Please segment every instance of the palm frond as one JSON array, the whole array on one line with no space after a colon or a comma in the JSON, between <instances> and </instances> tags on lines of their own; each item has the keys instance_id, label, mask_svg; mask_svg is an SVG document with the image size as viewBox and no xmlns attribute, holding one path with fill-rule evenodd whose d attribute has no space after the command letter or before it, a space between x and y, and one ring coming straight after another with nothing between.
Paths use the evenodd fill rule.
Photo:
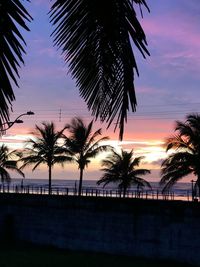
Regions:
<instances>
[{"instance_id":1,"label":"palm frond","mask_svg":"<svg viewBox=\"0 0 200 267\"><path fill-rule=\"evenodd\" d=\"M84 154L88 156L89 157L94 157L98 155L99 153L108 151L112 149L112 146L108 145L101 145L100 142L110 139L108 137L104 137L98 140L93 144L89 144L92 146L88 147L87 145L87 149Z\"/></svg>"},{"instance_id":2,"label":"palm frond","mask_svg":"<svg viewBox=\"0 0 200 267\"><path fill-rule=\"evenodd\" d=\"M34 170L42 163L47 163L46 159L43 157L42 157L39 155L33 154L35 155L31 154L33 155L30 154L29 156L22 157L20 161L24 163L20 166L20 168L22 171L25 167L33 165L36 165L36 167L33 167L33 171Z\"/></svg>"},{"instance_id":3,"label":"palm frond","mask_svg":"<svg viewBox=\"0 0 200 267\"><path fill-rule=\"evenodd\" d=\"M132 181L133 184L137 184L141 186L145 186L151 189L152 189L151 184L147 181L146 180L139 177L135 176L133 180ZM144 174L151 173L149 171Z\"/></svg>"},{"instance_id":4,"label":"palm frond","mask_svg":"<svg viewBox=\"0 0 200 267\"><path fill-rule=\"evenodd\" d=\"M164 146L166 147L166 151L168 151L172 149L174 149L178 151L181 150L185 151L185 150L189 151L193 151L193 147L189 144L191 143L187 141L189 140L185 138L185 136L179 134L175 134L177 135L174 135L166 139L165 144Z\"/></svg>"},{"instance_id":5,"label":"palm frond","mask_svg":"<svg viewBox=\"0 0 200 267\"><path fill-rule=\"evenodd\" d=\"M2 181L10 181L11 178L10 175L7 170L10 170L15 171L20 175L24 177L24 173L19 169L17 165L18 161L18 160L11 159L14 154L16 156L17 153L15 149L15 151L9 151L8 147L6 145L2 145L1 147L0 145L0 174Z\"/></svg>"},{"instance_id":6,"label":"palm frond","mask_svg":"<svg viewBox=\"0 0 200 267\"><path fill-rule=\"evenodd\" d=\"M21 169L17 167L17 165L16 161L9 161L11 162L7 162L7 165L6 163L5 168L9 170L9 169L18 173L20 176L25 177L25 174L20 170Z\"/></svg>"},{"instance_id":7,"label":"palm frond","mask_svg":"<svg viewBox=\"0 0 200 267\"><path fill-rule=\"evenodd\" d=\"M105 174L97 181L97 185L103 184L103 186L104 188L107 184L112 183L118 183L119 181L116 176L116 175L111 172L109 174L109 170L107 169L107 172L105 172ZM106 171L106 170L103 170L105 171Z\"/></svg>"},{"instance_id":8,"label":"palm frond","mask_svg":"<svg viewBox=\"0 0 200 267\"><path fill-rule=\"evenodd\" d=\"M30 31L26 25L26 21L30 21L33 19L31 17L19 0L0 0L0 29L1 33L0 36L0 74L1 72L0 79L0 124L5 121L9 121L9 107L15 98L13 90L12 82L18 86L17 77L19 77L19 73L18 71L20 64L24 63L23 59L23 55L25 52L24 48L25 42L22 35L17 27L17 25L28 31Z\"/></svg>"},{"instance_id":9,"label":"palm frond","mask_svg":"<svg viewBox=\"0 0 200 267\"><path fill-rule=\"evenodd\" d=\"M195 160L195 155L193 155L187 152L176 152L163 161L161 171L161 177L160 184L161 186L165 185L163 189L163 193L164 192L168 190L178 181L189 174L194 173L197 166L196 167Z\"/></svg>"},{"instance_id":10,"label":"palm frond","mask_svg":"<svg viewBox=\"0 0 200 267\"><path fill-rule=\"evenodd\" d=\"M186 169L182 168L182 169L175 170L171 172L166 174L167 175L163 175L161 180L160 183L161 187L163 184L164 186L162 190L163 194L164 193L170 190L173 186L175 184L184 177L189 175L190 173L191 175L191 171L190 169Z\"/></svg>"},{"instance_id":11,"label":"palm frond","mask_svg":"<svg viewBox=\"0 0 200 267\"><path fill-rule=\"evenodd\" d=\"M143 175L141 176L148 174L150 174L152 172L148 169L136 169L131 172L129 173L132 174L135 176L139 176Z\"/></svg>"},{"instance_id":12,"label":"palm frond","mask_svg":"<svg viewBox=\"0 0 200 267\"><path fill-rule=\"evenodd\" d=\"M2 182L6 182L9 183L11 179L11 177L7 170L4 168L3 169L0 165L0 174L1 180Z\"/></svg>"},{"instance_id":13,"label":"palm frond","mask_svg":"<svg viewBox=\"0 0 200 267\"><path fill-rule=\"evenodd\" d=\"M54 156L53 161L53 166L55 164L59 164L63 167L66 162L73 162L74 161L73 157L71 157L63 155L58 155L60 156Z\"/></svg>"},{"instance_id":14,"label":"palm frond","mask_svg":"<svg viewBox=\"0 0 200 267\"><path fill-rule=\"evenodd\" d=\"M140 164L142 159L145 159L143 158L145 157L142 156L138 157L134 158L134 159L131 164L131 168L133 168L137 166L139 166L139 164ZM133 152L131 152L131 157L133 157Z\"/></svg>"},{"instance_id":15,"label":"palm frond","mask_svg":"<svg viewBox=\"0 0 200 267\"><path fill-rule=\"evenodd\" d=\"M122 140L124 128L124 123L127 118L127 112L131 106L132 111L136 111L136 100L134 84L134 78L135 72L139 73L137 67L131 44L132 41L144 57L149 54L147 47L146 36L137 18L136 13L133 7L133 2L137 4L143 5L148 8L145 0L111 0L107 1L103 0L56 0L51 9L50 15L51 21L55 28L52 34L54 38L54 44L61 48L66 62L69 62L69 67L73 77L75 78L81 95L87 103L89 109L96 118L100 118L101 121L107 121L109 126L117 115L117 122L116 127L119 126L120 130L120 137Z\"/></svg>"}]
</instances>

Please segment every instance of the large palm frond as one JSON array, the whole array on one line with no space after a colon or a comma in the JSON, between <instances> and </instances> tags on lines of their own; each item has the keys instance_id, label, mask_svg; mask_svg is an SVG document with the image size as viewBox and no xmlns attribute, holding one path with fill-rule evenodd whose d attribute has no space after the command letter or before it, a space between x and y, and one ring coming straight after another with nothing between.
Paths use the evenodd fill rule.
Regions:
<instances>
[{"instance_id":1,"label":"large palm frond","mask_svg":"<svg viewBox=\"0 0 200 267\"><path fill-rule=\"evenodd\" d=\"M73 77L75 78L81 95L87 103L89 109L96 118L100 117L100 121L107 121L109 126L117 115L117 122L116 127L119 126L120 130L120 138L123 139L124 123L127 118L127 113L130 105L133 112L136 110L136 100L134 84L134 72L138 72L137 66L131 44L132 41L145 58L148 53L145 34L138 20L132 3L142 5L148 8L145 0L56 0L51 9L50 15L51 21L56 27L53 33L55 45L62 49L65 61L69 62L69 67Z\"/></svg>"},{"instance_id":2,"label":"large palm frond","mask_svg":"<svg viewBox=\"0 0 200 267\"><path fill-rule=\"evenodd\" d=\"M23 162L23 163L20 168L20 169L24 169L24 168L29 166L34 165L32 169L33 172L39 165L47 163L47 161L45 157L38 155L39 154L35 151L33 151L29 150L29 155L27 156L22 157L20 161Z\"/></svg>"},{"instance_id":3,"label":"large palm frond","mask_svg":"<svg viewBox=\"0 0 200 267\"><path fill-rule=\"evenodd\" d=\"M186 136L178 134L174 135L166 139L165 143L166 151L168 151L172 149L179 151L181 151L179 150L186 151L184 150L191 151L192 153L193 149L193 146L191 146L191 143Z\"/></svg>"},{"instance_id":4,"label":"large palm frond","mask_svg":"<svg viewBox=\"0 0 200 267\"><path fill-rule=\"evenodd\" d=\"M26 21L31 21L32 18L19 0L0 0L0 126L4 121L8 121L9 117L9 107L11 103L15 98L13 90L12 81L18 87L17 78L19 75L18 69L19 69L21 63L24 64L23 57L24 52L25 54L24 45L26 45L23 37L18 28L17 25L28 31L30 31L26 25Z\"/></svg>"}]
</instances>

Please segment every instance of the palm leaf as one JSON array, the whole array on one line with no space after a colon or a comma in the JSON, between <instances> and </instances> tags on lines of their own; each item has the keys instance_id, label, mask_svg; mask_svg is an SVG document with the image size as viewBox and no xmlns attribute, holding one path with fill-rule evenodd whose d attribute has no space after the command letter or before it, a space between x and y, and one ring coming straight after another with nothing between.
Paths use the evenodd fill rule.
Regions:
<instances>
[{"instance_id":1,"label":"palm leaf","mask_svg":"<svg viewBox=\"0 0 200 267\"><path fill-rule=\"evenodd\" d=\"M174 172L169 173L169 172L164 176L163 176L161 180L160 185L164 185L163 189L162 190L163 194L164 193L170 190L173 186L175 184L184 177L189 175L190 173L191 175L191 170L189 169L181 168L180 170L180 168L177 170L172 171Z\"/></svg>"},{"instance_id":2,"label":"palm leaf","mask_svg":"<svg viewBox=\"0 0 200 267\"><path fill-rule=\"evenodd\" d=\"M133 184L137 184L141 186L145 186L150 188L151 189L152 189L151 184L147 181L139 177L135 176L133 180L132 179ZM144 174L151 173L149 171Z\"/></svg>"},{"instance_id":3,"label":"palm leaf","mask_svg":"<svg viewBox=\"0 0 200 267\"><path fill-rule=\"evenodd\" d=\"M0 166L0 173L1 181L4 182L8 182L9 183L11 179L10 175L7 170Z\"/></svg>"},{"instance_id":4,"label":"palm leaf","mask_svg":"<svg viewBox=\"0 0 200 267\"><path fill-rule=\"evenodd\" d=\"M3 145L0 146L0 175L2 182L6 181L9 182L11 178L10 175L7 170L10 170L15 171L20 175L24 177L24 173L19 169L17 165L18 161L16 160L11 160L12 156L17 156L17 152L16 150L9 152L9 150L7 146L3 144Z\"/></svg>"},{"instance_id":5,"label":"palm leaf","mask_svg":"<svg viewBox=\"0 0 200 267\"><path fill-rule=\"evenodd\" d=\"M13 90L12 82L18 86L17 79L19 76L18 68L19 69L21 63L24 64L23 57L24 52L25 54L24 46L26 44L19 30L16 25L18 25L24 29L28 31L29 30L25 23L27 21L31 21L31 17L19 0L0 0L0 32L1 30L0 39L0 101L0 124L5 121L8 121L9 117L9 107L11 103L15 98Z\"/></svg>"},{"instance_id":6,"label":"palm leaf","mask_svg":"<svg viewBox=\"0 0 200 267\"><path fill-rule=\"evenodd\" d=\"M146 39L144 32L137 18L133 6L133 2L140 5L143 5L148 8L145 0L68 0L56 0L51 9L50 15L51 21L55 28L52 34L54 38L54 44L61 48L65 61L69 62L69 67L73 77L75 78L80 91L80 94L87 103L89 109L96 118L100 118L101 121L107 121L109 126L117 116L117 122L116 127L119 126L120 130L120 138L123 139L124 123L127 118L127 113L130 105L133 112L136 110L136 100L134 84L134 77L135 71L138 73L137 67L131 44L132 40L144 57L148 53Z\"/></svg>"}]
</instances>

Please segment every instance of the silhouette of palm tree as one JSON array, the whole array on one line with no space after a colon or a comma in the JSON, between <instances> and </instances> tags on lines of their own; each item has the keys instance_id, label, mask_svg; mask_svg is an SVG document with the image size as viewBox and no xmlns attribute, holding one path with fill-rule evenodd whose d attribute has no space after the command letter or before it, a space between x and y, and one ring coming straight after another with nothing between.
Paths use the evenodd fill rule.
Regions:
<instances>
[{"instance_id":1,"label":"silhouette of palm tree","mask_svg":"<svg viewBox=\"0 0 200 267\"><path fill-rule=\"evenodd\" d=\"M22 169L30 165L34 165L32 172L41 164L45 164L48 166L49 186L49 194L51 194L52 172L52 167L56 164L60 164L63 166L64 163L71 160L71 158L65 155L65 151L64 147L59 144L60 139L66 137L63 133L66 128L64 127L62 130L58 131L55 130L55 126L53 122L49 123L48 122L44 122L41 127L37 125L35 127L35 131L31 134L35 134L35 139L29 139L26 145L31 147L26 149L25 155L20 159L23 163L20 169Z\"/></svg>"},{"instance_id":2,"label":"silhouette of palm tree","mask_svg":"<svg viewBox=\"0 0 200 267\"><path fill-rule=\"evenodd\" d=\"M80 94L88 104L88 108L91 109L95 117L100 117L101 121L109 121L109 126L117 114L117 118L116 128L119 124L120 132L120 139L123 135L124 125L129 107L129 102L133 112L136 108L136 100L134 84L134 73L138 71L131 43L132 41L145 58L145 54L149 55L145 34L136 16L133 4L144 5L148 10L148 7L145 0L73 0L56 0L52 6L50 14L52 23L56 26L53 34L54 38L54 42L58 47L62 47L62 51L66 61L69 61L69 67L72 75L76 80L80 90Z\"/></svg>"},{"instance_id":3,"label":"silhouette of palm tree","mask_svg":"<svg viewBox=\"0 0 200 267\"><path fill-rule=\"evenodd\" d=\"M100 117L101 121L109 121L109 126L117 115L117 120L116 127L119 126L120 130L120 138L122 138L124 129L124 122L127 117L127 112L131 106L132 111L136 111L136 100L134 82L135 71L138 75L138 70L131 44L133 42L143 56L149 55L147 48L146 36L137 18L134 5L144 6L149 10L145 0L111 0L107 1L103 0L57 0L52 5L50 15L52 24L55 25L55 29L52 33L54 37L54 42L57 46L62 48L65 60L69 62L69 67L73 77L76 79L81 95L87 103L88 107L96 117ZM25 43L22 35L16 26L18 24L25 29L29 30L25 23L27 21L31 21L31 17L23 6L20 0L0 0L0 14L1 18L0 23L1 32L0 67L1 76L0 81L0 118L7 120L9 115L8 106L14 99L14 95L10 81L11 80L18 84L15 76L19 76L18 71L19 64L23 62L24 45Z\"/></svg>"},{"instance_id":4,"label":"silhouette of palm tree","mask_svg":"<svg viewBox=\"0 0 200 267\"><path fill-rule=\"evenodd\" d=\"M92 134L93 121L92 121L87 125L85 125L82 119L78 117L76 117L72 119L70 124L66 125L71 136L67 137L66 136L65 146L68 153L71 157L73 161L77 163L80 171L80 176L79 183L78 194L81 195L82 188L83 174L85 167L87 167L90 162L91 159L96 157L98 154L111 148L110 146L106 145L101 145L101 142L110 139L107 137L103 137L97 140L96 139L97 137L101 135L101 129L99 129L93 133Z\"/></svg>"},{"instance_id":5,"label":"silhouette of palm tree","mask_svg":"<svg viewBox=\"0 0 200 267\"><path fill-rule=\"evenodd\" d=\"M24 63L23 58L23 54L25 53L24 46L26 44L22 35L17 27L17 25L28 31L30 31L26 25L26 21L31 21L32 17L28 13L19 0L12 1L10 0L0 0L0 27L1 31L0 36L0 74L1 72L0 81L0 124L5 121L9 121L9 106L15 98L12 86L12 82L13 83L18 86L17 79L19 76L18 69L20 65Z\"/></svg>"},{"instance_id":6,"label":"silhouette of palm tree","mask_svg":"<svg viewBox=\"0 0 200 267\"><path fill-rule=\"evenodd\" d=\"M161 179L160 184L164 185L163 192L170 190L172 186L184 177L190 174L194 174L197 178L196 184L195 186L200 188L200 114L189 114L186 118L186 122L176 121L175 131L178 132L174 136L170 137L166 140L165 147L166 145L166 151L173 150L173 153L168 156L162 163L161 175Z\"/></svg>"},{"instance_id":7,"label":"silhouette of palm tree","mask_svg":"<svg viewBox=\"0 0 200 267\"><path fill-rule=\"evenodd\" d=\"M13 158L17 156L17 155L16 151L13 151L9 152L9 150L7 146L6 145L2 145L1 147L0 145L0 175L2 183L6 182L9 183L11 179L11 177L8 171L8 170L15 171L20 175L24 177L24 173L18 168L17 163L19 161L12 159Z\"/></svg>"},{"instance_id":8,"label":"silhouette of palm tree","mask_svg":"<svg viewBox=\"0 0 200 267\"><path fill-rule=\"evenodd\" d=\"M126 195L127 189L131 187L131 185L144 186L151 188L151 187L150 183L140 177L142 174L142 176L147 174L151 172L147 169L136 169L137 166L139 166L141 161L143 157L137 157L133 158L133 149L129 152L128 152L124 150L122 148L120 153L119 153L113 150L111 155L109 155L106 159L102 161L102 166L106 166L101 170L105 173L104 174L97 183L99 185L103 183L104 188L107 184L112 183L117 183L120 191L122 190L123 192L123 197L127 196Z\"/></svg>"}]
</instances>

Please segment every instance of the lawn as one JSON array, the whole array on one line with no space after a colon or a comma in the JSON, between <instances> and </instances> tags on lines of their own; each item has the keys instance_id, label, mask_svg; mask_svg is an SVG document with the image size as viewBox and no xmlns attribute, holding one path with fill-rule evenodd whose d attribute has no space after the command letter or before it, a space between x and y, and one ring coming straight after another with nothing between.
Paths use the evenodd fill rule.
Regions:
<instances>
[{"instance_id":1,"label":"lawn","mask_svg":"<svg viewBox=\"0 0 200 267\"><path fill-rule=\"evenodd\" d=\"M171 262L161 262L149 260L130 258L132 257L117 256L101 254L91 253L75 252L71 252L62 250L58 250L51 248L38 248L27 246L21 246L17 247L1 247L0 252L0 267L62 267L66 266L75 267L90 267L105 267L109 266L118 267L165 267L173 266L180 267L187 267L190 265L175 264Z\"/></svg>"}]
</instances>

